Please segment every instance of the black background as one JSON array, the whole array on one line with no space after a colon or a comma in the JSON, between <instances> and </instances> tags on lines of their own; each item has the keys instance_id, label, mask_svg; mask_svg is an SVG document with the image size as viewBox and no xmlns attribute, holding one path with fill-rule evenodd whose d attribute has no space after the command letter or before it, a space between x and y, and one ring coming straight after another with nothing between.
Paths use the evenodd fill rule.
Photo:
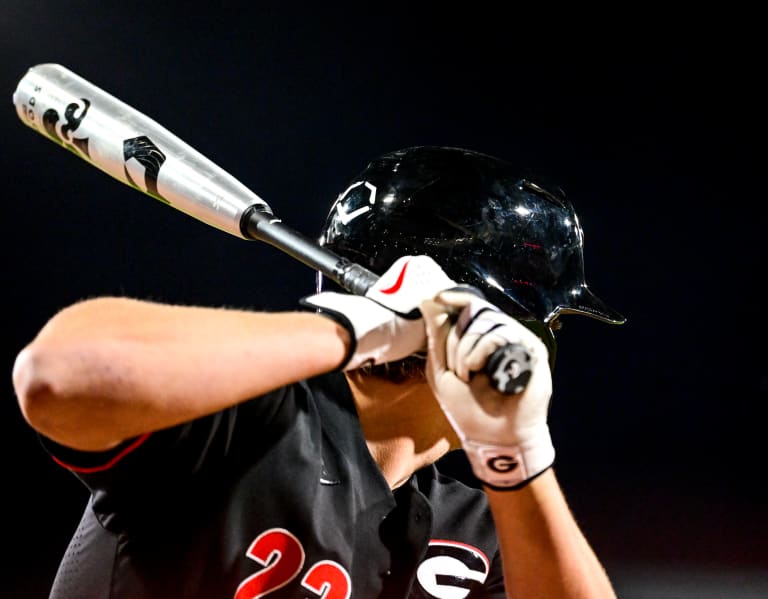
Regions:
<instances>
[{"instance_id":1,"label":"black background","mask_svg":"<svg viewBox=\"0 0 768 599\"><path fill-rule=\"evenodd\" d=\"M0 3L0 88L6 103L0 117L2 135L5 400L2 404L6 565L2 585L12 596L44 597L85 499L84 487L47 458L16 408L10 375L15 354L54 311L85 296L120 294L184 303L287 309L312 290L313 272L266 245L243 241L207 227L115 181L21 124L10 101L17 82L29 67L42 62L59 62L154 118L253 189L292 227L314 238L330 202L370 158L396 148L424 144L461 146L500 156L557 180L577 207L585 233L586 272L590 288L629 318L621 328L571 316L560 333L551 423L558 454L558 472L573 509L623 597L755 597L768 591L768 518L763 481L765 401L768 393L760 280L765 270L765 188L762 176L764 62L756 15L735 12L697 15L581 13L522 14L514 8L387 5L365 10L295 3L239 5L55 2Z\"/></svg>"}]
</instances>

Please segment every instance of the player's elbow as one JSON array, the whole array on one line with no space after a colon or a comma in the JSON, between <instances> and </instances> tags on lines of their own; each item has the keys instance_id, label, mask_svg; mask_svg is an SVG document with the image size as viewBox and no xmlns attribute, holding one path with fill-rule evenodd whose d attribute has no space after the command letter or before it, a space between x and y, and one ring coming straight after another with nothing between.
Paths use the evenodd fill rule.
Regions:
<instances>
[{"instance_id":1,"label":"player's elbow","mask_svg":"<svg viewBox=\"0 0 768 599\"><path fill-rule=\"evenodd\" d=\"M50 435L55 432L55 423L64 403L62 398L63 394L61 382L55 374L57 369L52 363L52 357L33 343L22 350L18 355L15 361L12 374L13 385L22 415L25 419L34 429L43 434Z\"/></svg>"}]
</instances>

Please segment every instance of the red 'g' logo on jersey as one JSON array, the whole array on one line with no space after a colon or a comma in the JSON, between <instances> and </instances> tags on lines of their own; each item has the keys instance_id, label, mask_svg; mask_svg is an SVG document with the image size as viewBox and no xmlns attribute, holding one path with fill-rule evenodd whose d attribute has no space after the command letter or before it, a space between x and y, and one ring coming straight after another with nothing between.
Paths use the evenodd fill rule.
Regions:
<instances>
[{"instance_id":1,"label":"red 'g' logo on jersey","mask_svg":"<svg viewBox=\"0 0 768 599\"><path fill-rule=\"evenodd\" d=\"M417 569L417 584L413 595L419 599L462 599L468 596L472 590L484 583L489 573L489 560L483 552L473 546L453 541L443 540L431 540L424 559Z\"/></svg>"}]
</instances>

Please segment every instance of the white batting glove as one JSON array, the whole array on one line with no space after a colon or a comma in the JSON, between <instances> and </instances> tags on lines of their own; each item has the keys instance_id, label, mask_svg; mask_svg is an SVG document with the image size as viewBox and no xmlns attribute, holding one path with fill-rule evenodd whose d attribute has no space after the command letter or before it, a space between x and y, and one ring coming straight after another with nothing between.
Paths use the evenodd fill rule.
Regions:
<instances>
[{"instance_id":1,"label":"white batting glove","mask_svg":"<svg viewBox=\"0 0 768 599\"><path fill-rule=\"evenodd\" d=\"M469 292L448 290L438 294L434 300L424 300L420 306L426 325L428 340L427 376L429 383L449 421L460 439L476 477L493 488L518 488L553 465L555 453L547 423L547 413L552 390L552 383L546 346L534 333L487 301ZM481 374L491 354L497 349L511 343L520 344L523 349L521 359L530 370L530 377L523 389L512 395L498 393L487 377ZM450 315L459 311L458 321Z\"/></svg>"},{"instance_id":2,"label":"white batting glove","mask_svg":"<svg viewBox=\"0 0 768 599\"><path fill-rule=\"evenodd\" d=\"M301 304L317 308L323 314L332 318L348 329L352 342L342 370L351 370L366 364L378 364L395 361L424 350L426 346L426 332L419 308L421 300L434 297L439 291L456 286L436 262L428 256L405 256L397 259L364 296L333 292L324 292L301 299Z\"/></svg>"}]
</instances>

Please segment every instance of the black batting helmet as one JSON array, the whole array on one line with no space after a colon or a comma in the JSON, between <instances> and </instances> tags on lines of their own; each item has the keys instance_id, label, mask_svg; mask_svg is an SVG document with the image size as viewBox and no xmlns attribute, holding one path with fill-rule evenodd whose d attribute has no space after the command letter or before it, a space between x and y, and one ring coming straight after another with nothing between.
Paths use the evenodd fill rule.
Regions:
<instances>
[{"instance_id":1,"label":"black batting helmet","mask_svg":"<svg viewBox=\"0 0 768 599\"><path fill-rule=\"evenodd\" d=\"M338 197L329 212L320 237L320 244L380 275L400 256L426 254L435 259L454 281L478 287L490 301L521 321L536 321L550 328L561 314L582 314L608 323L621 324L626 320L595 295L585 283L583 257L583 232L573 207L559 191L553 191L523 177L507 162L491 156L459 148L420 146L395 151L372 161ZM318 275L318 289L324 289L323 277Z\"/></svg>"}]
</instances>

